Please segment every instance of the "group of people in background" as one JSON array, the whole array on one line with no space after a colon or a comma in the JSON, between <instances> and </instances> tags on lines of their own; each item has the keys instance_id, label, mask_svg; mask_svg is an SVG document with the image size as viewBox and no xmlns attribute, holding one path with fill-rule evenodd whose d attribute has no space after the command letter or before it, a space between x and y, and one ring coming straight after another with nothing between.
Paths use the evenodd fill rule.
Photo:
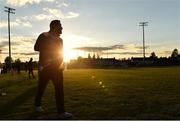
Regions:
<instances>
[{"instance_id":1,"label":"group of people in background","mask_svg":"<svg viewBox=\"0 0 180 121\"><path fill-rule=\"evenodd\" d=\"M28 71L28 75L29 79L33 78L34 79L35 78L33 70L34 70L33 59L34 58L30 58L29 62L26 61L25 65L24 63L24 68L27 73ZM21 71L21 63L17 64L12 64L11 70L10 68L9 70L6 66L6 64L3 65L1 70L1 74L4 74L8 72L8 70L12 72L15 72L16 71L19 75Z\"/></svg>"}]
</instances>

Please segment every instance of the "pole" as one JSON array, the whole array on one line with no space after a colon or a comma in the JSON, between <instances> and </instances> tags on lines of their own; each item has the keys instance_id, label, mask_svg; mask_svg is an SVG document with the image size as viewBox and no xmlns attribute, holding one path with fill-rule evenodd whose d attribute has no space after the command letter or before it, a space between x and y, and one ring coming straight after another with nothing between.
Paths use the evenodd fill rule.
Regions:
<instances>
[{"instance_id":1,"label":"pole","mask_svg":"<svg viewBox=\"0 0 180 121\"><path fill-rule=\"evenodd\" d=\"M9 51L10 65L10 70L12 68L11 57L11 47L10 34L10 12L8 12L8 31L9 45ZM10 11L10 8L8 8L8 11Z\"/></svg>"},{"instance_id":2,"label":"pole","mask_svg":"<svg viewBox=\"0 0 180 121\"><path fill-rule=\"evenodd\" d=\"M145 38L144 29L144 25L143 28L143 55L145 61Z\"/></svg>"},{"instance_id":3,"label":"pole","mask_svg":"<svg viewBox=\"0 0 180 121\"><path fill-rule=\"evenodd\" d=\"M139 24L141 25L138 25L143 27L143 61L145 61L145 37L144 26L148 26L147 23L149 22L140 22Z\"/></svg>"},{"instance_id":4,"label":"pole","mask_svg":"<svg viewBox=\"0 0 180 121\"><path fill-rule=\"evenodd\" d=\"M107 49L107 59L108 57L108 47Z\"/></svg>"},{"instance_id":5,"label":"pole","mask_svg":"<svg viewBox=\"0 0 180 121\"><path fill-rule=\"evenodd\" d=\"M6 7L5 5L5 9L7 9L4 11L8 13L8 32L9 46L9 55L10 63L9 61L10 66L9 69L11 70L12 69L11 56L11 44L10 31L10 13L15 14L15 12L12 12L16 10L14 8Z\"/></svg>"}]
</instances>

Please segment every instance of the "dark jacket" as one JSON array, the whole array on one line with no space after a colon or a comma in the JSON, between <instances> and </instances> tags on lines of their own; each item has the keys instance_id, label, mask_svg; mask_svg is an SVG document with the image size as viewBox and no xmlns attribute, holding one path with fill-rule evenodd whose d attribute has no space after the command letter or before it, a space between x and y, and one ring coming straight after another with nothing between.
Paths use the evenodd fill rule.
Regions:
<instances>
[{"instance_id":1,"label":"dark jacket","mask_svg":"<svg viewBox=\"0 0 180 121\"><path fill-rule=\"evenodd\" d=\"M35 51L39 51L40 52L39 59L39 64L44 67L54 66L52 67L57 68L58 68L62 65L63 61L63 40L59 37L55 36L49 32L45 32L41 34L40 34L35 44L34 49Z\"/></svg>"}]
</instances>

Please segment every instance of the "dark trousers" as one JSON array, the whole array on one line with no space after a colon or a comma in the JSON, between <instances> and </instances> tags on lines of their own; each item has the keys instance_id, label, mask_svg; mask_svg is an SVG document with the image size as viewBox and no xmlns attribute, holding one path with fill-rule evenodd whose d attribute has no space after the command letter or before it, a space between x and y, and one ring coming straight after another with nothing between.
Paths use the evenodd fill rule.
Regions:
<instances>
[{"instance_id":1,"label":"dark trousers","mask_svg":"<svg viewBox=\"0 0 180 121\"><path fill-rule=\"evenodd\" d=\"M31 74L34 79L35 77L33 71L34 70L29 70L29 80L31 78Z\"/></svg>"},{"instance_id":2,"label":"dark trousers","mask_svg":"<svg viewBox=\"0 0 180 121\"><path fill-rule=\"evenodd\" d=\"M55 69L50 67L46 67L48 68L45 68L41 70L39 70L39 76L37 92L35 99L35 106L41 106L41 100L44 92L49 80L52 80L55 90L55 92L56 104L58 113L62 113L65 112L64 105L64 100L63 83L63 71L59 69Z\"/></svg>"}]
</instances>

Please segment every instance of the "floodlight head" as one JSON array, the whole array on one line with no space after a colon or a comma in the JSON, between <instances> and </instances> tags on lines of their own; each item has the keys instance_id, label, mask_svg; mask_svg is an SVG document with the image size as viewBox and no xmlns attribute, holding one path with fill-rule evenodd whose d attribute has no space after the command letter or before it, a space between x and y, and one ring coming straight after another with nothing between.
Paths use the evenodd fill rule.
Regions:
<instances>
[{"instance_id":1,"label":"floodlight head","mask_svg":"<svg viewBox=\"0 0 180 121\"><path fill-rule=\"evenodd\" d=\"M148 22L139 22L139 26L148 26Z\"/></svg>"},{"instance_id":2,"label":"floodlight head","mask_svg":"<svg viewBox=\"0 0 180 121\"><path fill-rule=\"evenodd\" d=\"M5 6L5 8L11 10L16 10L13 8Z\"/></svg>"}]
</instances>

